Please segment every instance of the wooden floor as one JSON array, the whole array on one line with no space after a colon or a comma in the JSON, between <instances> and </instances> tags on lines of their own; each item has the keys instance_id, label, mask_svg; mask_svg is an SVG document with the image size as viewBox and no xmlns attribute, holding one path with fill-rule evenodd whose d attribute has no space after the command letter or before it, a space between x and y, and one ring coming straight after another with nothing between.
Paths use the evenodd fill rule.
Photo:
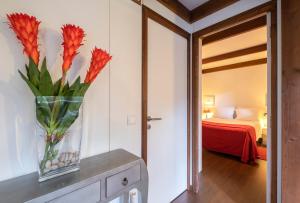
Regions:
<instances>
[{"instance_id":1,"label":"wooden floor","mask_svg":"<svg viewBox=\"0 0 300 203\"><path fill-rule=\"evenodd\" d=\"M250 165L241 163L238 159L233 157L211 152L204 150L203 153L203 171L200 175L200 192L196 195L191 192L186 192L179 196L173 203L249 203L266 203L266 177L267 163L266 161L258 160L257 165Z\"/></svg>"}]
</instances>

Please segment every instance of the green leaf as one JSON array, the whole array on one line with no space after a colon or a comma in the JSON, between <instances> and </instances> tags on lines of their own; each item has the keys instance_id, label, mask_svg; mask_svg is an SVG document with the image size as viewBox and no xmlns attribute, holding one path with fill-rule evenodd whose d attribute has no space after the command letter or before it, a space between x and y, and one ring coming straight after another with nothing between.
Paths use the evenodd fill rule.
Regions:
<instances>
[{"instance_id":1,"label":"green leaf","mask_svg":"<svg viewBox=\"0 0 300 203\"><path fill-rule=\"evenodd\" d=\"M76 98L72 97L71 96L69 101L67 101L68 105L68 106L67 110L62 114L64 115L60 117L59 122L58 128L56 129L56 133L59 135L64 135L65 133L75 121L78 118L79 114L79 110L81 106L83 97L81 99L77 97Z\"/></svg>"},{"instance_id":2,"label":"green leaf","mask_svg":"<svg viewBox=\"0 0 300 203\"><path fill-rule=\"evenodd\" d=\"M47 96L52 96L53 94L53 85L51 77L48 70L47 71L46 58L44 58L41 69L40 76L39 82L40 81L39 85L39 89L42 95Z\"/></svg>"},{"instance_id":3,"label":"green leaf","mask_svg":"<svg viewBox=\"0 0 300 203\"><path fill-rule=\"evenodd\" d=\"M80 85L80 86L76 92L74 92L73 96L75 96L84 97L84 96L86 92L90 86L91 85L83 83L81 84Z\"/></svg>"},{"instance_id":4,"label":"green leaf","mask_svg":"<svg viewBox=\"0 0 300 203\"><path fill-rule=\"evenodd\" d=\"M43 96L38 96L40 97L36 97L36 113L37 119L42 126L47 130L47 134L48 133L50 132L51 118L51 110L50 105L52 102L52 98Z\"/></svg>"},{"instance_id":5,"label":"green leaf","mask_svg":"<svg viewBox=\"0 0 300 203\"><path fill-rule=\"evenodd\" d=\"M34 95L37 96L42 96L42 95L39 91L34 84L30 83L32 82L28 80L30 79L26 78L26 77L19 69L18 71L22 78L27 84L31 90Z\"/></svg>"},{"instance_id":6,"label":"green leaf","mask_svg":"<svg viewBox=\"0 0 300 203\"><path fill-rule=\"evenodd\" d=\"M29 58L29 62L28 71L28 78L31 83L36 87L38 87L39 83L40 73L37 66L31 58Z\"/></svg>"},{"instance_id":7,"label":"green leaf","mask_svg":"<svg viewBox=\"0 0 300 203\"><path fill-rule=\"evenodd\" d=\"M74 92L78 90L79 89L81 84L80 83L80 75L70 87L69 86L68 82L64 88L63 87L62 95L66 97L73 96Z\"/></svg>"},{"instance_id":8,"label":"green leaf","mask_svg":"<svg viewBox=\"0 0 300 203\"><path fill-rule=\"evenodd\" d=\"M25 64L26 71L27 75L27 78L30 78L29 72L29 68L27 64Z\"/></svg>"},{"instance_id":9,"label":"green leaf","mask_svg":"<svg viewBox=\"0 0 300 203\"><path fill-rule=\"evenodd\" d=\"M65 94L68 93L69 89L70 89L68 81L64 86L61 94L63 95L67 95Z\"/></svg>"},{"instance_id":10,"label":"green leaf","mask_svg":"<svg viewBox=\"0 0 300 203\"><path fill-rule=\"evenodd\" d=\"M59 104L58 102L59 108L59 112L58 110L57 117L54 119L56 120L56 124L59 124L66 113L67 109L68 111L69 104L68 100L64 97L62 97L62 100Z\"/></svg>"},{"instance_id":11,"label":"green leaf","mask_svg":"<svg viewBox=\"0 0 300 203\"><path fill-rule=\"evenodd\" d=\"M63 79L58 79L60 80L57 80L53 86L53 95L56 96L59 94L60 87L61 85L61 80Z\"/></svg>"},{"instance_id":12,"label":"green leaf","mask_svg":"<svg viewBox=\"0 0 300 203\"><path fill-rule=\"evenodd\" d=\"M46 128L47 134L51 131L49 130L50 128L50 117L48 112L47 114L47 108L41 107L41 105L36 104L36 115L37 119L42 126L43 126L45 130Z\"/></svg>"},{"instance_id":13,"label":"green leaf","mask_svg":"<svg viewBox=\"0 0 300 203\"><path fill-rule=\"evenodd\" d=\"M78 89L78 88L80 84L80 76L78 76L74 83L70 86L70 90L74 90Z\"/></svg>"}]
</instances>

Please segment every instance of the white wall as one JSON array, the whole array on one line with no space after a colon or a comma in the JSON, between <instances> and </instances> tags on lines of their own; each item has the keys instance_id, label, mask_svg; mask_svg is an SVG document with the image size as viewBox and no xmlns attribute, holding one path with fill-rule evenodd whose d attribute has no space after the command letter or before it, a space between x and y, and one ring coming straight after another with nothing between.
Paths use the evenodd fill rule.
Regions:
<instances>
[{"instance_id":1,"label":"white wall","mask_svg":"<svg viewBox=\"0 0 300 203\"><path fill-rule=\"evenodd\" d=\"M110 83L110 149L123 148L138 155L141 155L141 65L142 53L141 49L142 33L142 24L141 19L142 10L140 6L130 0L110 0L111 11L110 9L111 23L110 41L111 53L115 56L111 62Z\"/></svg>"},{"instance_id":2,"label":"white wall","mask_svg":"<svg viewBox=\"0 0 300 203\"><path fill-rule=\"evenodd\" d=\"M259 65L257 66L247 67L245 68L235 69L204 74L202 76L202 90L203 95L215 95L215 107L217 108L223 106L248 107L257 107L262 109L265 108L266 97L267 89L267 65Z\"/></svg>"},{"instance_id":3,"label":"white wall","mask_svg":"<svg viewBox=\"0 0 300 203\"><path fill-rule=\"evenodd\" d=\"M55 0L40 1L36 0L23 1L19 0L2 0L0 10L0 22L6 22L6 14L13 12L24 12L35 16L42 21L39 38L41 54L47 56L48 64L52 74L59 78L61 70L62 41L60 28L63 24L71 23L81 26L86 32L84 44L79 50L80 54L75 59L69 79L72 80L78 72L84 77L89 64L92 47L97 46L110 51L113 57L111 64L100 75L86 94L84 109L84 123L82 149L82 156L85 157L101 153L109 150L122 147L140 156L140 93L141 43L141 7L130 0L91 0L84 3L79 0L67 0L63 1ZM0 23L0 42L1 46L0 53L1 57L0 64L0 158L1 163L0 180L6 179L35 171L36 167L35 133L34 128L35 121L34 98L29 89L17 73L18 68L24 71L25 58L22 52L22 47L6 23ZM127 121L128 114L135 121L132 125L128 126Z\"/></svg>"}]
</instances>

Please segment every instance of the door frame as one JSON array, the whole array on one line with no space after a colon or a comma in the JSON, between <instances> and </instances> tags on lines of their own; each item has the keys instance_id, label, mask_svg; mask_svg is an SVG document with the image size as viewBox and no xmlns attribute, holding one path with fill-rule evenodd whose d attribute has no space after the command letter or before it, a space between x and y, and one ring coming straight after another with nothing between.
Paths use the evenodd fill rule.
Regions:
<instances>
[{"instance_id":1,"label":"door frame","mask_svg":"<svg viewBox=\"0 0 300 203\"><path fill-rule=\"evenodd\" d=\"M187 150L187 189L191 188L190 187L190 155L191 155L190 150L191 149L190 145L190 132L191 134L190 126L191 122L190 121L191 114L190 112L191 106L190 97L191 93L190 72L190 60L191 62L190 54L191 34L181 28L144 5L142 7L142 116L141 114L142 122L142 132L141 151L142 157L147 165L148 135L147 127L148 121L147 122L148 110L148 18L158 23L168 29L181 36L187 40L187 91Z\"/></svg>"},{"instance_id":2,"label":"door frame","mask_svg":"<svg viewBox=\"0 0 300 203\"><path fill-rule=\"evenodd\" d=\"M271 168L269 177L271 177L270 184L270 202L275 203L277 202L277 138L278 134L277 123L277 73L277 5L275 0L271 1L239 14L225 20L193 33L192 36L192 97L192 135L193 139L192 144L192 155L193 159L192 164L192 189L196 194L199 190L199 150L200 146L198 145L199 141L199 97L199 59L199 39L202 39L211 34L258 17L271 14L271 26L270 30L271 38L271 77L271 112L272 118L270 119L271 131L271 155L270 166Z\"/></svg>"}]
</instances>

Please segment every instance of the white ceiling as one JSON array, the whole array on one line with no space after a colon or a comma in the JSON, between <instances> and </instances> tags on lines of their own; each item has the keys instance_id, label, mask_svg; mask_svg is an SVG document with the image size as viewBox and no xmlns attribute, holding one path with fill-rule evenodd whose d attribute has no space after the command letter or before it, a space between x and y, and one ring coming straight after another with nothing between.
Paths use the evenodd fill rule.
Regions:
<instances>
[{"instance_id":1,"label":"white ceiling","mask_svg":"<svg viewBox=\"0 0 300 203\"><path fill-rule=\"evenodd\" d=\"M232 37L205 45L202 48L202 59L226 53L258 45L263 44L267 42L267 30L266 26L261 28L257 29ZM210 63L202 65L202 69L207 69L225 65L242 62L250 60L258 59L267 57L267 53L268 52L265 51L254 54L245 55L243 56Z\"/></svg>"},{"instance_id":2,"label":"white ceiling","mask_svg":"<svg viewBox=\"0 0 300 203\"><path fill-rule=\"evenodd\" d=\"M180 2L187 8L190 10L191 10L199 6L208 1L210 0L177 0Z\"/></svg>"}]
</instances>

